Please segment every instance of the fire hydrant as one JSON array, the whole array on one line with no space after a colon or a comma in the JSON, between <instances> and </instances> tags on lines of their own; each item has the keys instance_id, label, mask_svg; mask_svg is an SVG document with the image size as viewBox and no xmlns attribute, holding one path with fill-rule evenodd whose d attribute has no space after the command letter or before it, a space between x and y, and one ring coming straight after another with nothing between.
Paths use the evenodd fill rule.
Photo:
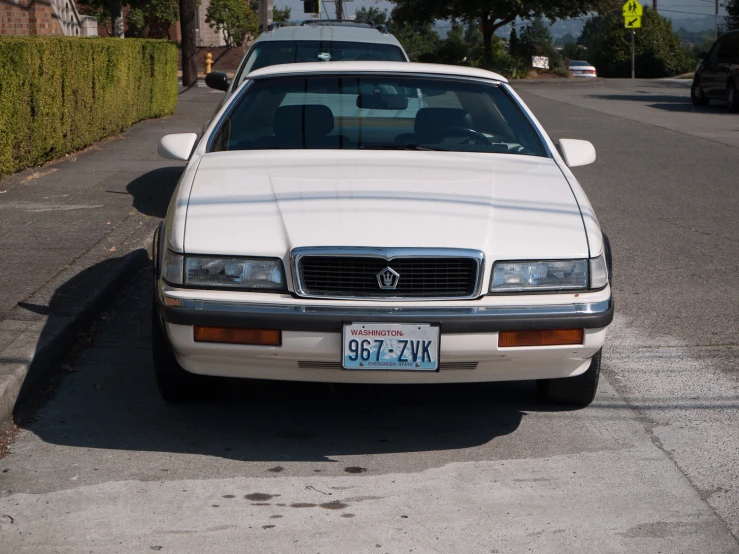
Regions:
<instances>
[{"instance_id":1,"label":"fire hydrant","mask_svg":"<svg viewBox=\"0 0 739 554\"><path fill-rule=\"evenodd\" d=\"M211 73L211 69L213 62L212 57L213 59L213 57L211 53L207 53L205 57L205 74L207 74Z\"/></svg>"}]
</instances>

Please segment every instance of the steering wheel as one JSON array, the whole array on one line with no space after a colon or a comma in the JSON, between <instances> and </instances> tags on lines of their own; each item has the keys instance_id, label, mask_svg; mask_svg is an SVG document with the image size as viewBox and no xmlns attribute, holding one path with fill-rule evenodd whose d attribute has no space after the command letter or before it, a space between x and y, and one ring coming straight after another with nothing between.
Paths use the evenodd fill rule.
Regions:
<instances>
[{"instance_id":1,"label":"steering wheel","mask_svg":"<svg viewBox=\"0 0 739 554\"><path fill-rule=\"evenodd\" d=\"M461 126L443 126L438 129L438 132L446 137L458 136L461 134L467 136L468 140L460 144L473 144L492 145L491 141L484 134L473 129Z\"/></svg>"}]
</instances>

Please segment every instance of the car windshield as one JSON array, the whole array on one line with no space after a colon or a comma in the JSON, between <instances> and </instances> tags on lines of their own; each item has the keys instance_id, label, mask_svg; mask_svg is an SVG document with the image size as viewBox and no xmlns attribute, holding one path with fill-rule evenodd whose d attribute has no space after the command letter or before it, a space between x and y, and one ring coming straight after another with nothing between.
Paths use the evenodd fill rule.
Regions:
<instances>
[{"instance_id":1,"label":"car windshield","mask_svg":"<svg viewBox=\"0 0 739 554\"><path fill-rule=\"evenodd\" d=\"M548 156L542 140L520 107L504 89L497 84L449 78L366 75L356 75L261 78L250 84L220 122L209 145L209 151L284 149L358 149L436 150Z\"/></svg>"},{"instance_id":2,"label":"car windshield","mask_svg":"<svg viewBox=\"0 0 739 554\"><path fill-rule=\"evenodd\" d=\"M586 61L570 61L570 66L590 66L590 64Z\"/></svg>"},{"instance_id":3,"label":"car windshield","mask_svg":"<svg viewBox=\"0 0 739 554\"><path fill-rule=\"evenodd\" d=\"M265 41L256 43L249 52L236 80L237 86L241 84L249 72L272 65L327 61L396 61L403 62L407 61L401 49L396 45L355 42L325 41Z\"/></svg>"}]
</instances>

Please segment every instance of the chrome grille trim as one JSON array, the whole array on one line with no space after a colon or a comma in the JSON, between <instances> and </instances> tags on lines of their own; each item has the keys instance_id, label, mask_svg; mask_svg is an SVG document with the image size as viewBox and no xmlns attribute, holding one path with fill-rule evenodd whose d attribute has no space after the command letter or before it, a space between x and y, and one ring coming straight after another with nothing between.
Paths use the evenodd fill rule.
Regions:
<instances>
[{"instance_id":1,"label":"chrome grille trim","mask_svg":"<svg viewBox=\"0 0 739 554\"><path fill-rule=\"evenodd\" d=\"M341 300L419 301L448 300L465 300L474 299L480 296L483 283L484 263L484 253L478 250L449 248L386 248L364 247L298 247L291 251L291 268L294 292L301 297L314 298L327 298ZM400 258L408 259L415 258L423 259L444 258L464 259L471 260L476 264L475 280L471 294L455 296L407 296L387 294L369 295L351 295L321 294L307 290L303 282L301 267L301 259L310 256L360 258L371 258L385 261L389 264L393 259Z\"/></svg>"},{"instance_id":2,"label":"chrome grille trim","mask_svg":"<svg viewBox=\"0 0 739 554\"><path fill-rule=\"evenodd\" d=\"M343 370L342 362L314 361L299 360L297 363L299 369L315 369L338 370ZM474 361L465 361L463 362L439 362L439 371L454 370L475 370L480 362Z\"/></svg>"}]
</instances>

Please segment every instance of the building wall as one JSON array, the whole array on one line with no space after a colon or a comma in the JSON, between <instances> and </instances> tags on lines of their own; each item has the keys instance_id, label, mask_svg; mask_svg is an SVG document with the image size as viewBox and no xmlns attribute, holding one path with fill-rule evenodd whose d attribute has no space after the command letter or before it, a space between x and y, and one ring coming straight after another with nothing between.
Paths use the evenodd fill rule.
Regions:
<instances>
[{"instance_id":1,"label":"building wall","mask_svg":"<svg viewBox=\"0 0 739 554\"><path fill-rule=\"evenodd\" d=\"M199 42L196 46L208 47L225 46L225 41L222 33L216 31L205 21L207 9L210 5L211 0L201 0L200 6L198 8L198 24Z\"/></svg>"},{"instance_id":2,"label":"building wall","mask_svg":"<svg viewBox=\"0 0 739 554\"><path fill-rule=\"evenodd\" d=\"M65 34L50 2L42 0L1 0L0 5L0 35L62 35Z\"/></svg>"},{"instance_id":3,"label":"building wall","mask_svg":"<svg viewBox=\"0 0 739 554\"><path fill-rule=\"evenodd\" d=\"M73 0L0 0L0 35L40 35L51 36L55 35L82 36L97 36L97 23L95 18L79 15Z\"/></svg>"}]
</instances>

